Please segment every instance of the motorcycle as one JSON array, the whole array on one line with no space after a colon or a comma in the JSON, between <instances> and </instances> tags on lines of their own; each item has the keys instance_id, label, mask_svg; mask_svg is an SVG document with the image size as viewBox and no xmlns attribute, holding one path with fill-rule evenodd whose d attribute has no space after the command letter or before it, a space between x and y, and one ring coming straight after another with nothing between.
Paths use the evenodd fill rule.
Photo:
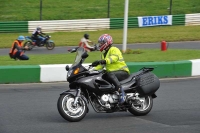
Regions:
<instances>
[{"instance_id":1,"label":"motorcycle","mask_svg":"<svg viewBox=\"0 0 200 133\"><path fill-rule=\"evenodd\" d=\"M32 48L36 46L41 47L46 46L47 49L50 50L54 49L55 45L55 44L51 39L50 41L51 36L47 35L46 35L43 40L44 41L41 41L38 43L35 42L38 41L29 36L25 36L26 41L27 40L24 45L24 46L28 46L29 47L29 51L30 50L34 49Z\"/></svg>"},{"instance_id":2,"label":"motorcycle","mask_svg":"<svg viewBox=\"0 0 200 133\"><path fill-rule=\"evenodd\" d=\"M153 106L153 98L157 97L155 93L160 87L160 82L157 76L151 72L155 68L142 68L137 72L132 74L126 79L120 82L126 94L126 99L123 104L119 104L119 95L118 91L115 91L115 86L103 79L103 75L105 72L105 70L99 71L94 71L90 70L95 66L89 65L87 69L82 64L88 56L87 52L81 46L72 52L76 52L76 57L74 62L69 68L68 64L65 69L68 71L67 76L67 80L69 83L69 87L70 89L61 93L58 99L57 104L57 108L60 115L66 120L72 122L76 122L82 120L86 115L89 111L89 102L93 108L95 112L100 113L111 113L115 112L128 111L132 114L138 116L142 116L148 114L151 110Z\"/></svg>"}]
</instances>

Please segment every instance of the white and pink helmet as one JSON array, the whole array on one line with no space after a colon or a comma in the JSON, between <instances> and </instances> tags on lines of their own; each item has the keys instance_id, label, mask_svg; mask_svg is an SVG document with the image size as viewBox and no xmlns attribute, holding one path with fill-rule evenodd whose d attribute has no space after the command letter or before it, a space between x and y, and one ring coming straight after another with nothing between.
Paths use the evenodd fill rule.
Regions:
<instances>
[{"instance_id":1,"label":"white and pink helmet","mask_svg":"<svg viewBox=\"0 0 200 133\"><path fill-rule=\"evenodd\" d=\"M111 36L108 34L104 34L100 36L98 40L99 45L100 49L101 52L107 48L111 45L113 44L113 40Z\"/></svg>"}]
</instances>

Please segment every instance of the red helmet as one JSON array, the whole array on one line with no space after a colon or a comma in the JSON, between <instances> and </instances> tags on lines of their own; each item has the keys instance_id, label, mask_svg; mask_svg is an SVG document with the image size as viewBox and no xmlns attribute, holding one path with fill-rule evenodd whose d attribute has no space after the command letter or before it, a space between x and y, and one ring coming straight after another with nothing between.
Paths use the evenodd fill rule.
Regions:
<instances>
[{"instance_id":1,"label":"red helmet","mask_svg":"<svg viewBox=\"0 0 200 133\"><path fill-rule=\"evenodd\" d=\"M101 52L107 48L111 45L112 45L113 41L112 37L108 34L104 34L100 36L98 40L99 45L100 49L99 49Z\"/></svg>"}]
</instances>

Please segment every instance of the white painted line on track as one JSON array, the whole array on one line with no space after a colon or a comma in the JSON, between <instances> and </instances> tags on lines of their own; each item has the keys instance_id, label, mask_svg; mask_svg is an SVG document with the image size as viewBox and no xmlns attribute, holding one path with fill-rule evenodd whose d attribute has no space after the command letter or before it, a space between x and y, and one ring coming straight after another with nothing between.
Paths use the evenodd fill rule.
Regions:
<instances>
[{"instance_id":1,"label":"white painted line on track","mask_svg":"<svg viewBox=\"0 0 200 133\"><path fill-rule=\"evenodd\" d=\"M182 80L183 79L184 80L189 79L193 79L200 78L200 76L195 76L191 77L186 77L172 78L162 78L159 80Z\"/></svg>"}]
</instances>

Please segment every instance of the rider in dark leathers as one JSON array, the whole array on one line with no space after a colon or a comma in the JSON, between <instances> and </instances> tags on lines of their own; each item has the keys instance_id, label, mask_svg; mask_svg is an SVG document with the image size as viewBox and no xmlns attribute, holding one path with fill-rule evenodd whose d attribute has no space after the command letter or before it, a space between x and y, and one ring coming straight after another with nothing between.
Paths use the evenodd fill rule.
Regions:
<instances>
[{"instance_id":1,"label":"rider in dark leathers","mask_svg":"<svg viewBox=\"0 0 200 133\"><path fill-rule=\"evenodd\" d=\"M42 30L41 26L38 26L33 32L31 37L33 37L31 38L36 40L36 45L40 46L42 41L44 40L44 39L43 35L47 35L46 34L42 32Z\"/></svg>"}]
</instances>

